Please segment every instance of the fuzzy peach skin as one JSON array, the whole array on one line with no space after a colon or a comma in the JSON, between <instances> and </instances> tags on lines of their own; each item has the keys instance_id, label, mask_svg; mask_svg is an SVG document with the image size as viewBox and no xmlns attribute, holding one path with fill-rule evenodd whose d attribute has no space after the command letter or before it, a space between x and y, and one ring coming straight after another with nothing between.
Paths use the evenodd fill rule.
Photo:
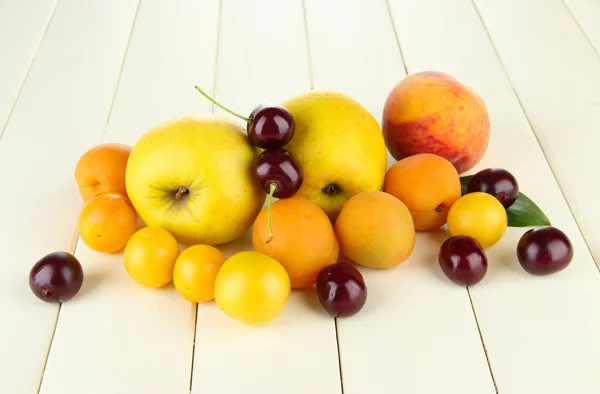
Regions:
<instances>
[{"instance_id":1,"label":"fuzzy peach skin","mask_svg":"<svg viewBox=\"0 0 600 394\"><path fill-rule=\"evenodd\" d=\"M397 160L419 153L431 153L444 157L454 165L460 175L474 167L482 158L488 146L490 135L490 122L487 108L482 98L471 88L445 73L437 71L424 71L409 75L397 84L390 92L384 105L382 128L387 147L391 155Z\"/></svg>"}]
</instances>

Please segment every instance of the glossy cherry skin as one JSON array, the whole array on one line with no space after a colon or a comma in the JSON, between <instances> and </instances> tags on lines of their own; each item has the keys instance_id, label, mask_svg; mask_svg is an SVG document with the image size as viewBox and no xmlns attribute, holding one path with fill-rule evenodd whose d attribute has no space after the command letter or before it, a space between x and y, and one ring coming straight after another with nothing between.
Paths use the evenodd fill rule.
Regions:
<instances>
[{"instance_id":1,"label":"glossy cherry skin","mask_svg":"<svg viewBox=\"0 0 600 394\"><path fill-rule=\"evenodd\" d=\"M367 289L362 275L353 265L343 262L338 262L325 267L320 273L316 282L317 295L321 305L329 315L336 317L346 317L351 316L359 312L363 307L366 302L367 296Z\"/></svg>"},{"instance_id":2,"label":"glossy cherry skin","mask_svg":"<svg viewBox=\"0 0 600 394\"><path fill-rule=\"evenodd\" d=\"M29 278L29 285L32 292L41 300L51 303L57 303L67 301L77 294L81 287L83 282L84 276L82 267L80 263L72 254L61 251L57 251L48 254L36 262L30 271Z\"/></svg>"},{"instance_id":3,"label":"glossy cherry skin","mask_svg":"<svg viewBox=\"0 0 600 394\"><path fill-rule=\"evenodd\" d=\"M444 273L449 279L455 283L463 286L474 285L480 282L486 274L488 265L487 258L480 244L473 238L465 236L455 236L447 239L441 246L438 255L438 261L441 268Z\"/></svg>"},{"instance_id":4,"label":"glossy cherry skin","mask_svg":"<svg viewBox=\"0 0 600 394\"><path fill-rule=\"evenodd\" d=\"M295 123L291 114L285 107L278 105L267 105L258 105L251 113L247 130L249 139L254 145L264 149L274 149L283 147L290 142L294 135L295 131Z\"/></svg>"},{"instance_id":5,"label":"glossy cherry skin","mask_svg":"<svg viewBox=\"0 0 600 394\"><path fill-rule=\"evenodd\" d=\"M278 149L266 150L259 155L255 161L254 166L254 170L257 177L264 190L269 194L271 184L275 184L276 188L273 194L274 197L281 199L289 198L296 194L302 184L303 174L300 167L287 150L280 148Z\"/></svg>"},{"instance_id":6,"label":"glossy cherry skin","mask_svg":"<svg viewBox=\"0 0 600 394\"><path fill-rule=\"evenodd\" d=\"M504 169L498 168L489 168L480 171L474 175L469 182L467 189L467 193L476 192L484 192L492 195L498 199L502 204L506 208L510 207L517 199L519 192L519 186L517 180L511 173Z\"/></svg>"},{"instance_id":7,"label":"glossy cherry skin","mask_svg":"<svg viewBox=\"0 0 600 394\"><path fill-rule=\"evenodd\" d=\"M531 274L540 276L555 273L564 270L571 262L574 254L572 245L568 237L560 230L551 226L543 226L535 228L529 230L522 235L517 245L517 254L518 260L523 269Z\"/></svg>"}]
</instances>

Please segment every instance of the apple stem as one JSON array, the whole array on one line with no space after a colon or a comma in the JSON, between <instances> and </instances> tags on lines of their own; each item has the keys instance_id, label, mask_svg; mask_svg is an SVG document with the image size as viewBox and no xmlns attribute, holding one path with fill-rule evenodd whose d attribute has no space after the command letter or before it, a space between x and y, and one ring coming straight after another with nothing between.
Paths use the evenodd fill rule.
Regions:
<instances>
[{"instance_id":1,"label":"apple stem","mask_svg":"<svg viewBox=\"0 0 600 394\"><path fill-rule=\"evenodd\" d=\"M215 100L206 93L199 87L195 85L195 89L199 92L210 101L214 104L233 115L247 122L248 124L250 121L250 119L235 112L222 105Z\"/></svg>"},{"instance_id":2,"label":"apple stem","mask_svg":"<svg viewBox=\"0 0 600 394\"><path fill-rule=\"evenodd\" d=\"M187 187L183 186L180 186L178 190L175 195L175 199L178 200L185 194L189 191Z\"/></svg>"},{"instance_id":3,"label":"apple stem","mask_svg":"<svg viewBox=\"0 0 600 394\"><path fill-rule=\"evenodd\" d=\"M270 186L270 191L268 197L267 211L268 229L269 239L265 242L268 244L270 243L273 237L272 235L271 216L271 210L272 200L273 194L277 187L276 183L271 183Z\"/></svg>"}]
</instances>

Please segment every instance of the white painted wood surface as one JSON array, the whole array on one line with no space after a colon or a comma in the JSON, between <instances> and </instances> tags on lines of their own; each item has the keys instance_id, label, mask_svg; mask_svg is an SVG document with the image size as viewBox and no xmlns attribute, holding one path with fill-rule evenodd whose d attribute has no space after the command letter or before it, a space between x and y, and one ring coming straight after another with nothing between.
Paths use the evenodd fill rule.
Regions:
<instances>
[{"instance_id":1,"label":"white painted wood surface","mask_svg":"<svg viewBox=\"0 0 600 394\"><path fill-rule=\"evenodd\" d=\"M57 0L53 1L26 0L20 1L1 0L0 5L0 52L2 56L2 61L0 65L0 136L3 130L10 113L16 101L19 92L29 70L43 36L46 30Z\"/></svg>"},{"instance_id":2,"label":"white painted wood surface","mask_svg":"<svg viewBox=\"0 0 600 394\"><path fill-rule=\"evenodd\" d=\"M564 0L565 5L569 8L579 26L590 41L599 55L600 57L600 2L596 0Z\"/></svg>"},{"instance_id":3,"label":"white painted wood surface","mask_svg":"<svg viewBox=\"0 0 600 394\"><path fill-rule=\"evenodd\" d=\"M594 256L600 262L600 229L598 219L596 195L600 192L600 185L594 173L600 166L600 160L595 143L590 143L590 138L600 126L600 57L587 40L570 13L561 1L508 1L498 4L484 0L477 3L485 23L492 36L500 58L503 62L543 149L583 232ZM527 55L527 64L514 61ZM511 15L518 9L517 19ZM543 11L544 18L537 17ZM519 45L513 43L518 37ZM510 20L511 29L507 28Z\"/></svg>"},{"instance_id":4,"label":"white painted wood surface","mask_svg":"<svg viewBox=\"0 0 600 394\"><path fill-rule=\"evenodd\" d=\"M444 276L437 265L437 252L444 233L418 234L415 250L409 259L393 270L377 270L361 269L369 291L369 299L361 313L350 318L337 320L344 394L402 392L418 393L442 392L451 388L452 392L483 394L494 393L494 388L469 299L467 291L450 283ZM337 90L357 98L381 124L382 108L389 92L406 74L385 1L357 2L309 0L305 4L315 88ZM423 374L414 372L426 370L437 379L423 379ZM394 159L388 154L388 167L395 163Z\"/></svg>"},{"instance_id":5,"label":"white painted wood surface","mask_svg":"<svg viewBox=\"0 0 600 394\"><path fill-rule=\"evenodd\" d=\"M0 182L3 186L0 193L0 259L4 268L0 280L0 312L5 323L0 326L0 347L4 356L0 359L0 378L3 393L32 393L37 392L55 324L58 309L56 305L44 304L34 297L28 286L28 276L31 266L42 256L55 250L73 250L79 206L78 190L73 177L74 166L84 149L98 142L106 122L135 8L135 1L82 2L74 0L62 0L57 7L0 143Z\"/></svg>"},{"instance_id":6,"label":"white painted wood surface","mask_svg":"<svg viewBox=\"0 0 600 394\"><path fill-rule=\"evenodd\" d=\"M86 394L114 393L145 393L149 394L184 393L189 392L195 316L195 306L179 296L172 286L153 291L139 286L131 280L124 268L121 254L107 255L93 251L80 241L75 255L82 263L87 276L81 297L63 305L41 391L44 394L77 394L85 388ZM152 125L180 115L210 111L210 104L199 99L197 93L193 88L195 83L213 83L218 15L218 1L199 2L180 0L167 3L156 0L146 0L140 4L107 128L104 141L132 144ZM99 134L90 146L102 142ZM96 385L89 385L91 381L103 382Z\"/></svg>"},{"instance_id":7,"label":"white painted wood surface","mask_svg":"<svg viewBox=\"0 0 600 394\"><path fill-rule=\"evenodd\" d=\"M492 125L492 137L488 151L480 164L472 172L491 166L504 167L515 174L523 191L541 206L554 225L566 232L574 244L576 256L569 269L553 277L539 278L524 274L516 259L516 245L520 236L527 229L510 228L500 243L488 251L490 266L485 280L471 290L476 313L491 362L491 367L500 393L514 394L529 393L595 393L600 385L600 381L594 367L600 359L600 342L596 339L600 327L600 279L598 272L533 134L523 112L473 6L469 0L449 2L438 0L421 1L395 0L390 1L409 73L430 68L445 70L471 86L482 95L489 109ZM497 33L515 32L509 45L513 48L523 44L523 38L517 39L519 27L506 25ZM531 68L532 64L511 56L511 61L531 70L531 74L542 73L542 65ZM553 87L548 86L546 97L555 88L557 75L546 77ZM460 22L459 26L444 23L450 14ZM563 155L550 156L553 166ZM515 23L516 3L509 19ZM549 102L544 97L537 95L538 102ZM532 14L522 23L531 23ZM549 110L539 109L548 116ZM525 2L519 2L521 10Z\"/></svg>"},{"instance_id":8,"label":"white painted wood surface","mask_svg":"<svg viewBox=\"0 0 600 394\"><path fill-rule=\"evenodd\" d=\"M599 392L600 332L600 275L587 246L600 257L600 215L596 208L599 129L600 64L596 2L589 0L453 0L291 1L261 0L159 1L0 0L0 127L7 123L0 145L0 265L0 311L6 323L0 325L0 392L23 394L120 393L343 393L394 392L496 393L507 394L595 394ZM405 76L405 65L409 73L429 69L446 71L479 91L489 108L492 122L492 142L483 160L472 172L492 165L507 168L517 176L522 188L573 241L576 257L568 270L542 279L525 274L516 262L515 246L524 229L511 228L499 244L487 252L491 264L485 280L470 290L475 315L467 291L448 282L434 260L445 234L419 234L417 247L409 260L390 272L362 271L369 287L369 299L361 314L336 322L321 311L313 292L294 292L282 316L264 328L248 328L228 318L212 303L197 306L180 298L173 287L149 291L135 284L124 271L121 255L102 255L78 242L76 254L84 266L86 280L80 294L60 308L37 301L26 284L30 267L40 256L55 250L73 250L77 239L76 224L81 203L73 177L74 164L85 150L105 140L133 144L149 127L170 118L193 113L225 112L213 106L192 88L196 83L234 110L247 115L259 102L278 102L314 87L339 90L359 100L380 122L383 102L391 88ZM223 248L226 255L252 247L247 236Z\"/></svg>"}]
</instances>

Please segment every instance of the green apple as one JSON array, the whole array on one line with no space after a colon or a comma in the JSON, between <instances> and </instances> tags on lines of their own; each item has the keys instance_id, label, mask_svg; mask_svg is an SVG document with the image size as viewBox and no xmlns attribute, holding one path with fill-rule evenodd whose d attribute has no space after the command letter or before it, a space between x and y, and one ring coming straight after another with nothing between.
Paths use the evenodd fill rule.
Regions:
<instances>
[{"instance_id":1,"label":"green apple","mask_svg":"<svg viewBox=\"0 0 600 394\"><path fill-rule=\"evenodd\" d=\"M133 147L126 168L126 187L129 198L144 223L148 226L156 226L166 229L183 245L201 244L214 245L226 243L238 238L248 230L263 206L266 194L254 177L251 166L259 151L249 142L243 128L224 117L213 115L202 115L177 118L155 126L144 134Z\"/></svg>"}]
</instances>

